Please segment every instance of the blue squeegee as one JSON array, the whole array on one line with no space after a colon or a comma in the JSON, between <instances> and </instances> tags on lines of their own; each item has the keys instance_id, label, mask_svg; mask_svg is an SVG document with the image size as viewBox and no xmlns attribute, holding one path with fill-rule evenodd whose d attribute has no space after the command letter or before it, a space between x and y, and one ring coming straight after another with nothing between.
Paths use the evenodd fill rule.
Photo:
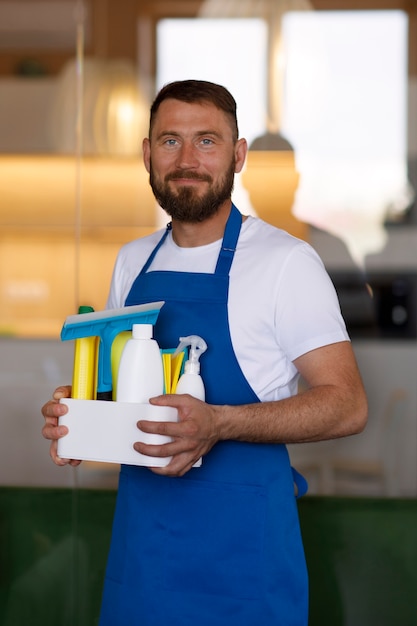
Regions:
<instances>
[{"instance_id":1,"label":"blue squeegee","mask_svg":"<svg viewBox=\"0 0 417 626\"><path fill-rule=\"evenodd\" d=\"M121 332L132 330L133 324L155 324L164 301L150 303L95 312L72 315L66 318L61 333L61 340L66 341L85 337L96 336L100 338L98 362L97 400L112 400L112 392L111 350L114 338Z\"/></svg>"}]
</instances>

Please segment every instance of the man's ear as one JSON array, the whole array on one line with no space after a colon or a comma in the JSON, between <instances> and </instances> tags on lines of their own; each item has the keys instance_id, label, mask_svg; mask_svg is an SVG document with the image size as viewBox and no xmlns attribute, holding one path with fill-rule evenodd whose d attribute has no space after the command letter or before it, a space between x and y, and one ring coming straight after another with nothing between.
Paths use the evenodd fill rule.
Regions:
<instances>
[{"instance_id":1,"label":"man's ear","mask_svg":"<svg viewBox=\"0 0 417 626\"><path fill-rule=\"evenodd\" d=\"M235 169L235 173L240 173L244 165L248 149L247 143L246 139L242 138L236 142L235 149L235 158L236 162Z\"/></svg>"},{"instance_id":2,"label":"man's ear","mask_svg":"<svg viewBox=\"0 0 417 626\"><path fill-rule=\"evenodd\" d=\"M142 149L143 161L146 169L149 174L150 172L150 142L148 138L143 139Z\"/></svg>"}]
</instances>

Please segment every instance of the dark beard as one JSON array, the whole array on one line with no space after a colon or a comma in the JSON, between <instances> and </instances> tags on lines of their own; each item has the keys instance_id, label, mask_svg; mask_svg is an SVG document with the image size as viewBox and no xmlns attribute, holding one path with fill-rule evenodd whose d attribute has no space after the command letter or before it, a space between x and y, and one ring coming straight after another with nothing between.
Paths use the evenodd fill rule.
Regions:
<instances>
[{"instance_id":1,"label":"dark beard","mask_svg":"<svg viewBox=\"0 0 417 626\"><path fill-rule=\"evenodd\" d=\"M198 176L193 172L181 172L177 174L168 174L162 182L157 179L151 163L150 172L150 184L156 199L161 207L174 219L178 221L195 223L203 221L213 216L224 202L230 199L233 190L235 170L235 160L233 159L229 168L222 179L216 187L210 186L207 192L202 196L198 196L194 188L188 187L179 188L178 193L173 193L169 187L168 181L186 177L204 180L211 184L213 179L207 175Z\"/></svg>"}]
</instances>

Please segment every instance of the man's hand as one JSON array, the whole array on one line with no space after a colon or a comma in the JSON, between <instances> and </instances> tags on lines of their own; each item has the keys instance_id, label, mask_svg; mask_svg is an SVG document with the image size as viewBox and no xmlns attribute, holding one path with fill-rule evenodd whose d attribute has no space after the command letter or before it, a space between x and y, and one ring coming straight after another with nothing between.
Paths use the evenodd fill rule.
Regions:
<instances>
[{"instance_id":1,"label":"man's hand","mask_svg":"<svg viewBox=\"0 0 417 626\"><path fill-rule=\"evenodd\" d=\"M217 424L220 407L207 404L187 394L167 394L150 399L150 403L154 405L175 407L178 412L178 422L155 422L140 420L138 426L143 432L168 436L172 438L173 442L160 445L153 445L135 442L134 449L143 454L159 457L173 457L170 463L165 468L151 468L156 473L171 476L181 476L191 469L194 464L211 449L218 440L218 433Z\"/></svg>"},{"instance_id":2,"label":"man's hand","mask_svg":"<svg viewBox=\"0 0 417 626\"><path fill-rule=\"evenodd\" d=\"M57 451L57 441L68 433L68 427L58 425L58 418L67 413L68 409L66 405L58 403L61 398L67 398L71 397L71 386L61 386L54 391L52 400L50 400L43 406L41 410L45 423L42 429L42 434L45 439L51 440L50 455L55 464L62 466L69 464L73 466L79 465L81 461L77 460L63 459L58 456Z\"/></svg>"}]
</instances>

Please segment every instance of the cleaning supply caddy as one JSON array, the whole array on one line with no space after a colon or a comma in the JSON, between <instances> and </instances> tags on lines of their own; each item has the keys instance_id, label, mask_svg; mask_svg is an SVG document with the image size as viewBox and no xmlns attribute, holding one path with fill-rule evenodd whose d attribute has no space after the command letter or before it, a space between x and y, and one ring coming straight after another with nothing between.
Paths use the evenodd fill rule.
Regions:
<instances>
[{"instance_id":1,"label":"cleaning supply caddy","mask_svg":"<svg viewBox=\"0 0 417 626\"><path fill-rule=\"evenodd\" d=\"M78 380L81 386L97 389L96 399L65 398L60 401L68 407L67 414L59 418L59 424L67 426L69 433L58 441L58 453L61 458L162 467L170 463L171 457L152 457L138 453L133 447L133 443L162 444L171 441L170 437L145 433L137 427L138 420L161 421L178 421L177 408L166 406L162 407L149 404L149 398L177 389L177 393L188 393L200 397L190 389L181 391L178 380L190 376L200 379L199 387L201 396L202 377L195 373L200 355L207 347L201 338L193 336L181 338L177 349L161 350L153 336L153 329L163 302L147 304L97 312L88 312L66 318L61 334L61 340L75 339L74 369L73 380ZM97 352L95 356L96 367L83 368L78 355L80 340L86 341L96 339ZM190 351L184 372L183 361L189 345ZM202 465L200 460L195 466ZM89 354L90 361L94 358Z\"/></svg>"}]
</instances>

